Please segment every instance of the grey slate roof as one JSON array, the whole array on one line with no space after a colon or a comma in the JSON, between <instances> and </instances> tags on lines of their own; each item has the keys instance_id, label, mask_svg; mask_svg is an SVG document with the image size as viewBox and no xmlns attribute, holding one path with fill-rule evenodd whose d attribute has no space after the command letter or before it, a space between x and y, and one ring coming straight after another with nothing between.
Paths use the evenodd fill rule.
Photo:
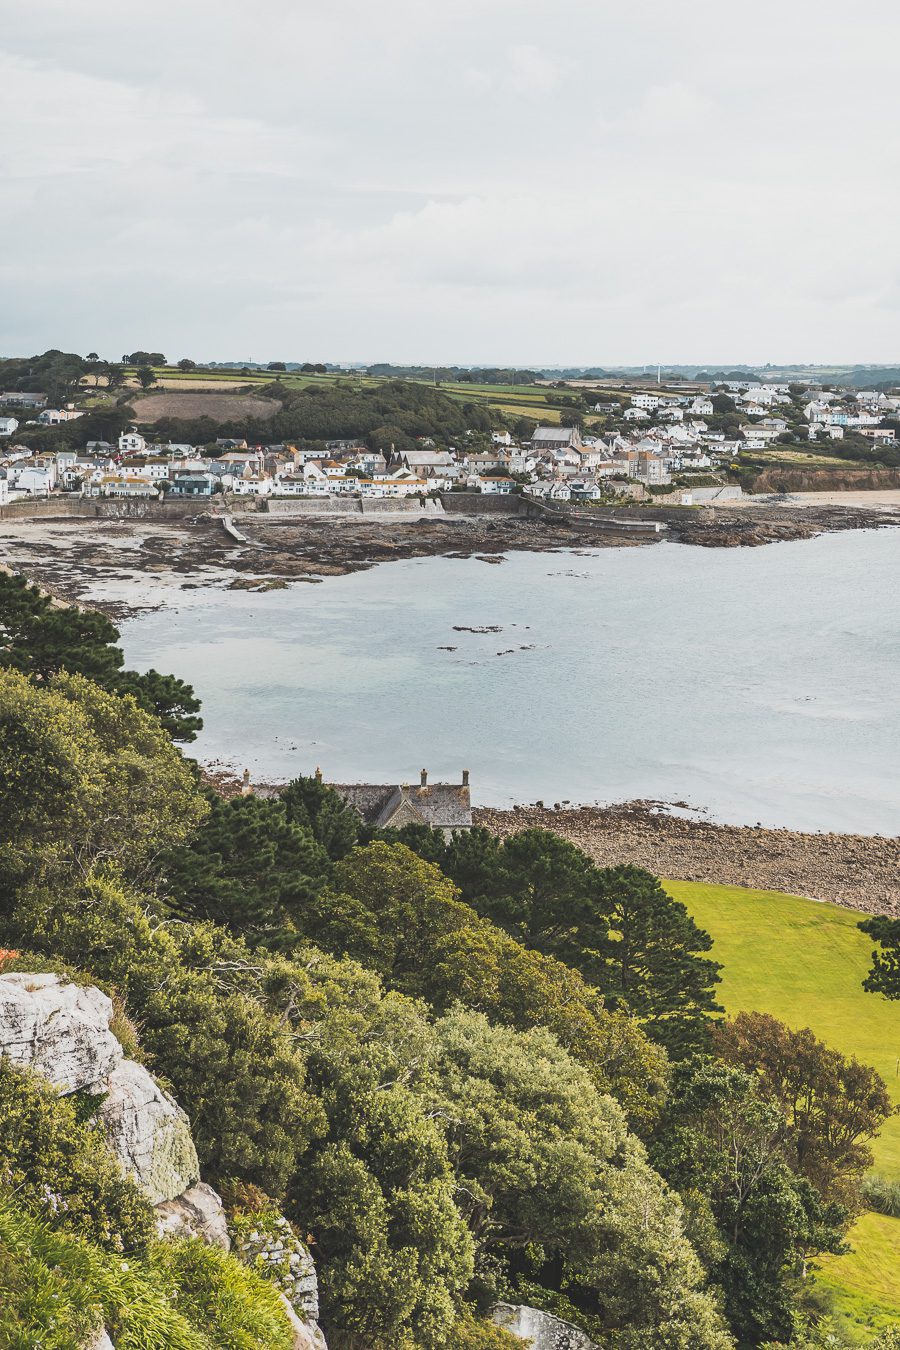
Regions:
<instances>
[{"instance_id":1,"label":"grey slate roof","mask_svg":"<svg viewBox=\"0 0 900 1350\"><path fill-rule=\"evenodd\" d=\"M436 783L424 786L353 784L329 784L350 805L354 807L367 824L383 828L394 822L398 824L413 823L418 820L435 828L450 829L466 829L472 826L470 790L467 785Z\"/></svg>"},{"instance_id":2,"label":"grey slate roof","mask_svg":"<svg viewBox=\"0 0 900 1350\"><path fill-rule=\"evenodd\" d=\"M532 441L549 442L557 442L564 445L569 444L574 438L574 431L572 427L550 426L540 426L535 429L532 437Z\"/></svg>"}]
</instances>

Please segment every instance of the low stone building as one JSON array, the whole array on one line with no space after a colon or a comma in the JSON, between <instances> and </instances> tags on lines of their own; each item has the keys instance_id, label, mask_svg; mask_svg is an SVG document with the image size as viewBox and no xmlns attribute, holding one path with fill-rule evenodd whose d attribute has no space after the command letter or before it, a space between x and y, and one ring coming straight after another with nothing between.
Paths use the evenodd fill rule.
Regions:
<instances>
[{"instance_id":1,"label":"low stone building","mask_svg":"<svg viewBox=\"0 0 900 1350\"><path fill-rule=\"evenodd\" d=\"M329 784L343 799L358 812L366 824L379 828L401 828L409 824L425 825L442 832L448 839L458 831L472 829L472 812L468 770L464 770L460 784L440 783L429 784L427 770L422 770L419 785Z\"/></svg>"}]
</instances>

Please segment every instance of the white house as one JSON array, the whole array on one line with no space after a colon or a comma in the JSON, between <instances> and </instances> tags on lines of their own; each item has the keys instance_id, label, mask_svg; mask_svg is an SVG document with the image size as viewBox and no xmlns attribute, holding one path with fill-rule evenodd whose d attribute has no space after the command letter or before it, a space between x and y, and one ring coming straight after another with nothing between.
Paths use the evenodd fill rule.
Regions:
<instances>
[{"instance_id":1,"label":"white house","mask_svg":"<svg viewBox=\"0 0 900 1350\"><path fill-rule=\"evenodd\" d=\"M742 424L739 429L745 438L745 444L749 437L764 445L774 441L780 433L776 429L758 424Z\"/></svg>"},{"instance_id":2,"label":"white house","mask_svg":"<svg viewBox=\"0 0 900 1350\"><path fill-rule=\"evenodd\" d=\"M815 441L820 434L831 440L836 440L843 439L844 435L844 428L839 425L822 425L815 423L811 423L808 427L808 436L810 441Z\"/></svg>"},{"instance_id":3,"label":"white house","mask_svg":"<svg viewBox=\"0 0 900 1350\"><path fill-rule=\"evenodd\" d=\"M710 416L714 414L714 407L712 400L704 396L699 396L692 401L690 407L690 411L694 414L702 416Z\"/></svg>"},{"instance_id":4,"label":"white house","mask_svg":"<svg viewBox=\"0 0 900 1350\"><path fill-rule=\"evenodd\" d=\"M634 421L650 421L650 413L640 406L633 405L624 411L623 416L623 420Z\"/></svg>"},{"instance_id":5,"label":"white house","mask_svg":"<svg viewBox=\"0 0 900 1350\"><path fill-rule=\"evenodd\" d=\"M249 473L245 471L243 475L233 478L231 484L231 491L237 496L257 496L266 495L276 490L276 485L270 474L259 474Z\"/></svg>"},{"instance_id":6,"label":"white house","mask_svg":"<svg viewBox=\"0 0 900 1350\"><path fill-rule=\"evenodd\" d=\"M0 437L8 437L12 436L19 426L17 418L5 416L0 418Z\"/></svg>"},{"instance_id":7,"label":"white house","mask_svg":"<svg viewBox=\"0 0 900 1350\"><path fill-rule=\"evenodd\" d=\"M49 496L54 484L55 476L49 467L41 467L24 462L10 467L8 471L8 480L10 489L31 496Z\"/></svg>"},{"instance_id":8,"label":"white house","mask_svg":"<svg viewBox=\"0 0 900 1350\"><path fill-rule=\"evenodd\" d=\"M659 396L646 393L639 393L630 395L630 402L632 407L646 410L647 411L655 411L659 406L661 401Z\"/></svg>"},{"instance_id":9,"label":"white house","mask_svg":"<svg viewBox=\"0 0 900 1350\"><path fill-rule=\"evenodd\" d=\"M77 419L83 415L81 411L74 409L71 405L63 409L45 409L39 413L37 421L43 425L59 425Z\"/></svg>"},{"instance_id":10,"label":"white house","mask_svg":"<svg viewBox=\"0 0 900 1350\"><path fill-rule=\"evenodd\" d=\"M478 487L481 493L491 495L509 495L514 491L515 482L512 478L497 474L492 475L482 475L474 479L469 479L469 483Z\"/></svg>"},{"instance_id":11,"label":"white house","mask_svg":"<svg viewBox=\"0 0 900 1350\"><path fill-rule=\"evenodd\" d=\"M143 454L146 449L147 443L144 437L134 428L130 428L127 432L122 433L118 439L118 449L121 454Z\"/></svg>"}]
</instances>

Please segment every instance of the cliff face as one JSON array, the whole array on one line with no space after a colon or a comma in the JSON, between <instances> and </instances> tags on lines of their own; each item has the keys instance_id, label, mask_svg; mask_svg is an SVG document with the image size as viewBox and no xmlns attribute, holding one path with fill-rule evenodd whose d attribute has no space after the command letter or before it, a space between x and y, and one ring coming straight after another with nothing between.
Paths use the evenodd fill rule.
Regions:
<instances>
[{"instance_id":1,"label":"cliff face","mask_svg":"<svg viewBox=\"0 0 900 1350\"><path fill-rule=\"evenodd\" d=\"M759 494L770 493L816 491L866 491L900 489L900 468L849 468L836 466L832 468L775 467L763 469L753 481L751 492Z\"/></svg>"},{"instance_id":2,"label":"cliff face","mask_svg":"<svg viewBox=\"0 0 900 1350\"><path fill-rule=\"evenodd\" d=\"M97 988L80 986L55 975L13 972L0 975L0 1055L48 1080L63 1096L80 1091L99 1098L96 1117L110 1149L122 1168L142 1188L156 1208L158 1235L164 1237L197 1236L207 1243L230 1250L232 1241L221 1199L202 1179L187 1115L144 1067L128 1057L111 1029L113 1002ZM318 1310L316 1271L311 1257L300 1242L289 1239L290 1226L282 1219L283 1231L278 1247L277 1258L291 1245L290 1282L277 1280L293 1330L295 1350L328 1350L315 1320ZM235 1243L235 1254L269 1275L269 1249L263 1244ZM104 1332L95 1347L114 1350Z\"/></svg>"}]
</instances>

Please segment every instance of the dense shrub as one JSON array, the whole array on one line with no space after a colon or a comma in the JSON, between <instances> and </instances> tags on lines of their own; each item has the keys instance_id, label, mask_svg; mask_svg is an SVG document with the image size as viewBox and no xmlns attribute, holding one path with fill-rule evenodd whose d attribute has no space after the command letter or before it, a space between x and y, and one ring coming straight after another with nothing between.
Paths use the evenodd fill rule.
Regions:
<instances>
[{"instance_id":1,"label":"dense shrub","mask_svg":"<svg viewBox=\"0 0 900 1350\"><path fill-rule=\"evenodd\" d=\"M276 1195L283 1193L301 1152L323 1123L321 1108L305 1087L305 1065L291 1035L249 992L262 966L246 945L209 925L164 922L155 914L151 904L110 881L90 879L61 893L36 890L23 897L14 921L33 946L80 964L117 989L140 1021L143 1046L189 1116L201 1162L211 1178L234 1175L256 1183Z\"/></svg>"},{"instance_id":2,"label":"dense shrub","mask_svg":"<svg viewBox=\"0 0 900 1350\"><path fill-rule=\"evenodd\" d=\"M132 699L113 696L81 676L59 675L40 688L20 673L0 668L0 906L11 903L15 886L36 877L57 878L72 873L82 876L94 863L117 864L137 874L147 868L159 849L189 838L207 809L196 790L192 773L154 717L141 710Z\"/></svg>"},{"instance_id":3,"label":"dense shrub","mask_svg":"<svg viewBox=\"0 0 900 1350\"><path fill-rule=\"evenodd\" d=\"M153 1242L145 1255L125 1260L37 1218L8 1192L0 1192L0 1344L13 1350L71 1350L86 1343L92 1331L107 1326L118 1350L290 1350L294 1340L275 1288L225 1253L194 1240Z\"/></svg>"},{"instance_id":4,"label":"dense shrub","mask_svg":"<svg viewBox=\"0 0 900 1350\"><path fill-rule=\"evenodd\" d=\"M890 1217L900 1218L900 1181L888 1179L878 1175L872 1175L865 1178L862 1184L862 1199L867 1208Z\"/></svg>"},{"instance_id":5,"label":"dense shrub","mask_svg":"<svg viewBox=\"0 0 900 1350\"><path fill-rule=\"evenodd\" d=\"M8 1060L0 1058L0 1185L13 1189L20 1200L39 1207L64 1227L109 1250L129 1252L144 1247L152 1234L152 1208L134 1182L124 1176L97 1128L86 1122L97 1103L80 1093L64 1097L31 1071L14 1067Z\"/></svg>"}]
</instances>

